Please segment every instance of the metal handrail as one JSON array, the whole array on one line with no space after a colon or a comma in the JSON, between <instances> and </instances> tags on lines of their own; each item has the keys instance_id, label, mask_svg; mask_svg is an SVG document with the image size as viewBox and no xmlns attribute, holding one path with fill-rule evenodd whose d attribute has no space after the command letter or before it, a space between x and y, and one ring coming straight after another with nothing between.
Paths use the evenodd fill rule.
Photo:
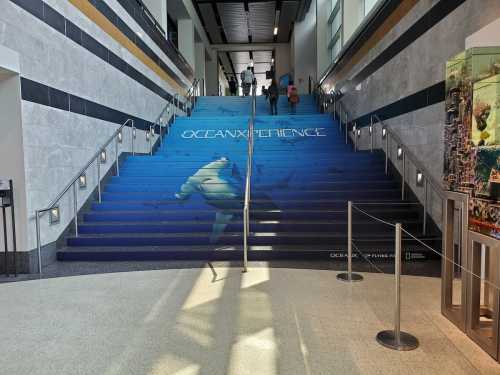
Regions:
<instances>
[{"instance_id":1,"label":"metal handrail","mask_svg":"<svg viewBox=\"0 0 500 375\"><path fill-rule=\"evenodd\" d=\"M248 143L247 166L247 170L245 184L245 190L243 214L244 238L243 270L246 272L248 267L248 239L250 231L250 214L251 192L251 184L254 144L254 125L256 110L256 86L253 84L252 97L252 104L251 115L248 124Z\"/></svg>"},{"instance_id":2,"label":"metal handrail","mask_svg":"<svg viewBox=\"0 0 500 375\"><path fill-rule=\"evenodd\" d=\"M49 203L46 207L35 211L36 235L38 258L38 266L40 276L42 271L41 254L40 225L40 218L47 212L53 210L68 191L73 187L73 201L74 213L75 235L78 236L78 213L77 190L77 182L84 176L86 176L86 172L91 165L95 162L97 163L97 177L98 199L101 203L101 175L100 166L103 153L111 142L115 139L115 159L117 176L119 173L119 160L118 145L121 141L122 137L122 129L130 123L131 125L131 145L132 153L135 154L134 149L135 130L134 119L127 119L98 150L86 164L70 181L62 191L58 194L54 200Z\"/></svg>"},{"instance_id":3,"label":"metal handrail","mask_svg":"<svg viewBox=\"0 0 500 375\"><path fill-rule=\"evenodd\" d=\"M371 124L372 126L378 123L385 127L387 134L387 143L391 137L401 148L406 160L407 159L410 160L415 167L425 176L425 178L431 187L437 192L440 197L444 199L445 194L441 186L437 183L428 170L417 158L409 148L408 146L404 144L399 136L383 122L377 114L373 114L371 117ZM384 150L388 158L388 150ZM376 121L372 122L374 118Z\"/></svg>"}]
</instances>

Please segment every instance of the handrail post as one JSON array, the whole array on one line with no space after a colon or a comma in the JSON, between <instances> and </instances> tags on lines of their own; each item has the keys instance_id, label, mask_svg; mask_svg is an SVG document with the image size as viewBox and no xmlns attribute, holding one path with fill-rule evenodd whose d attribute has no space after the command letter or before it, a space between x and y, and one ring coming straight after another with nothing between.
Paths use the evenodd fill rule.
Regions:
<instances>
[{"instance_id":1,"label":"handrail post","mask_svg":"<svg viewBox=\"0 0 500 375\"><path fill-rule=\"evenodd\" d=\"M135 156L135 152L134 145L135 140L134 139L136 134L136 130L134 121L132 121L131 136L131 151L133 156Z\"/></svg>"},{"instance_id":2,"label":"handrail post","mask_svg":"<svg viewBox=\"0 0 500 375\"><path fill-rule=\"evenodd\" d=\"M100 168L101 160L100 162L101 157L100 154L97 158L97 177L98 195L98 202L101 203L102 203L101 190L101 175Z\"/></svg>"},{"instance_id":3,"label":"handrail post","mask_svg":"<svg viewBox=\"0 0 500 375\"><path fill-rule=\"evenodd\" d=\"M374 147L373 140L374 135L373 120L373 116L370 116L370 152L373 153L373 145Z\"/></svg>"},{"instance_id":4,"label":"handrail post","mask_svg":"<svg viewBox=\"0 0 500 375\"><path fill-rule=\"evenodd\" d=\"M423 235L426 235L427 231L427 204L428 186L428 182L426 177L422 177L425 179L424 182L424 196L423 215Z\"/></svg>"},{"instance_id":5,"label":"handrail post","mask_svg":"<svg viewBox=\"0 0 500 375\"><path fill-rule=\"evenodd\" d=\"M77 191L77 185L76 181L73 185L73 211L74 217L75 233L75 237L78 237L79 233L78 226L78 210Z\"/></svg>"},{"instance_id":6,"label":"handrail post","mask_svg":"<svg viewBox=\"0 0 500 375\"><path fill-rule=\"evenodd\" d=\"M346 110L344 110L345 118L345 144L348 144L348 115Z\"/></svg>"},{"instance_id":7,"label":"handrail post","mask_svg":"<svg viewBox=\"0 0 500 375\"><path fill-rule=\"evenodd\" d=\"M335 122L336 118L336 99L335 95L332 94L333 100L333 119Z\"/></svg>"},{"instance_id":8,"label":"handrail post","mask_svg":"<svg viewBox=\"0 0 500 375\"><path fill-rule=\"evenodd\" d=\"M388 168L389 150L389 133L387 129L386 132L386 139L385 156L385 174L388 175Z\"/></svg>"},{"instance_id":9,"label":"handrail post","mask_svg":"<svg viewBox=\"0 0 500 375\"><path fill-rule=\"evenodd\" d=\"M37 245L38 265L38 270L39 276L41 279L42 275L42 267L41 246L41 241L40 236L41 238L40 231L40 211L36 210L38 211L35 211L35 216L36 236Z\"/></svg>"},{"instance_id":10,"label":"handrail post","mask_svg":"<svg viewBox=\"0 0 500 375\"><path fill-rule=\"evenodd\" d=\"M419 346L418 339L412 335L401 331L400 327L401 325L401 287L400 283L401 273L401 265L402 259L401 255L402 249L402 238L401 233L402 231L400 223L396 223L395 228L395 305L394 330L388 330L379 332L376 337L378 343L388 348L400 351L407 351L415 349Z\"/></svg>"},{"instance_id":11,"label":"handrail post","mask_svg":"<svg viewBox=\"0 0 500 375\"><path fill-rule=\"evenodd\" d=\"M355 282L363 280L363 276L359 274L352 273L352 243L353 245L352 236L352 201L348 201L348 234L347 232L348 252L347 257L348 263L348 267L347 273L342 273L337 275L337 279L341 281L348 282Z\"/></svg>"},{"instance_id":12,"label":"handrail post","mask_svg":"<svg viewBox=\"0 0 500 375\"><path fill-rule=\"evenodd\" d=\"M402 174L401 200L404 200L405 198L405 189L406 171L406 154L403 148L402 155Z\"/></svg>"},{"instance_id":13,"label":"handrail post","mask_svg":"<svg viewBox=\"0 0 500 375\"><path fill-rule=\"evenodd\" d=\"M119 155L118 146L119 142L117 136L115 139L115 155L116 171L116 175L118 176L120 175L119 164Z\"/></svg>"},{"instance_id":14,"label":"handrail post","mask_svg":"<svg viewBox=\"0 0 500 375\"><path fill-rule=\"evenodd\" d=\"M150 126L149 131L150 135L149 140L149 152L151 156L152 154L153 147L154 131L154 127L152 126Z\"/></svg>"}]
</instances>

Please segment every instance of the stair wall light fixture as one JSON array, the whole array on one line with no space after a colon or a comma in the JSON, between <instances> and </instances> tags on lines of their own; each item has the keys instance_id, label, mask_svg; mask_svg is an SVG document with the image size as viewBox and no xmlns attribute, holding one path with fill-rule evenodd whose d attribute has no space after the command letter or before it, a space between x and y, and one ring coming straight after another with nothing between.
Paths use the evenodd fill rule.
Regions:
<instances>
[{"instance_id":1,"label":"stair wall light fixture","mask_svg":"<svg viewBox=\"0 0 500 375\"><path fill-rule=\"evenodd\" d=\"M85 189L87 185L87 183L86 174L81 174L78 180L78 184L80 189Z\"/></svg>"},{"instance_id":2,"label":"stair wall light fixture","mask_svg":"<svg viewBox=\"0 0 500 375\"><path fill-rule=\"evenodd\" d=\"M416 185L419 186L423 186L424 181L424 177L423 173L419 170L417 170L416 173Z\"/></svg>"},{"instance_id":3,"label":"stair wall light fixture","mask_svg":"<svg viewBox=\"0 0 500 375\"><path fill-rule=\"evenodd\" d=\"M122 143L123 142L123 138L122 131L119 131L117 136L118 142L118 143Z\"/></svg>"},{"instance_id":4,"label":"stair wall light fixture","mask_svg":"<svg viewBox=\"0 0 500 375\"><path fill-rule=\"evenodd\" d=\"M402 159L403 155L403 150L401 146L398 146L397 153L397 157L400 161Z\"/></svg>"},{"instance_id":5,"label":"stair wall light fixture","mask_svg":"<svg viewBox=\"0 0 500 375\"><path fill-rule=\"evenodd\" d=\"M100 154L100 159L101 163L105 164L107 160L107 156L106 149L103 149Z\"/></svg>"},{"instance_id":6,"label":"stair wall light fixture","mask_svg":"<svg viewBox=\"0 0 500 375\"><path fill-rule=\"evenodd\" d=\"M58 206L57 206L50 209L49 214L49 221L50 225L56 224L60 222L60 211Z\"/></svg>"},{"instance_id":7,"label":"stair wall light fixture","mask_svg":"<svg viewBox=\"0 0 500 375\"><path fill-rule=\"evenodd\" d=\"M387 135L387 129L388 128L384 127L382 129L382 139L385 139Z\"/></svg>"}]
</instances>

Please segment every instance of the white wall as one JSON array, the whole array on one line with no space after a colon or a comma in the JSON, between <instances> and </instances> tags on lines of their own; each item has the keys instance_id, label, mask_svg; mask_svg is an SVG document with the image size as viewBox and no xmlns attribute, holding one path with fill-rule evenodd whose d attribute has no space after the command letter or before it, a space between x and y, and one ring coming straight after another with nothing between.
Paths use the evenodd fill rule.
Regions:
<instances>
[{"instance_id":1,"label":"white wall","mask_svg":"<svg viewBox=\"0 0 500 375\"><path fill-rule=\"evenodd\" d=\"M275 48L275 75L278 82L280 77L291 72L292 71L290 54L291 54L290 48L290 44L283 45L281 44Z\"/></svg>"},{"instance_id":2,"label":"white wall","mask_svg":"<svg viewBox=\"0 0 500 375\"><path fill-rule=\"evenodd\" d=\"M166 33L165 37L168 38L167 24L168 26L167 9L167 0L143 0L144 3L149 10Z\"/></svg>"},{"instance_id":3,"label":"white wall","mask_svg":"<svg viewBox=\"0 0 500 375\"><path fill-rule=\"evenodd\" d=\"M496 47L500 46L500 18L499 18L478 31L469 36L466 40L465 44L467 49L475 47Z\"/></svg>"},{"instance_id":4,"label":"white wall","mask_svg":"<svg viewBox=\"0 0 500 375\"><path fill-rule=\"evenodd\" d=\"M19 57L17 53L0 45L0 139L0 179L13 179L15 212L16 218L16 239L18 250L26 249L27 218L26 203L26 189L24 165L23 139L21 109L21 98L19 68ZM9 208L7 219L8 243L9 251L13 251L12 231ZM4 249L3 232L0 238L0 249ZM0 225L3 225L1 217Z\"/></svg>"},{"instance_id":5,"label":"white wall","mask_svg":"<svg viewBox=\"0 0 500 375\"><path fill-rule=\"evenodd\" d=\"M331 52L328 48L328 44L330 41L331 34L330 29L331 25L327 22L331 13L331 4L332 0L316 0L317 12L317 33L316 37L317 47L317 71L320 76L329 66L331 62Z\"/></svg>"},{"instance_id":6,"label":"white wall","mask_svg":"<svg viewBox=\"0 0 500 375\"><path fill-rule=\"evenodd\" d=\"M344 0L343 4L344 8L343 26L344 28L344 43L346 43L356 30L361 22L364 16L364 0Z\"/></svg>"},{"instance_id":7,"label":"white wall","mask_svg":"<svg viewBox=\"0 0 500 375\"><path fill-rule=\"evenodd\" d=\"M178 22L178 38L179 50L184 57L194 70L195 68L195 31L193 21L190 19L179 19Z\"/></svg>"},{"instance_id":8,"label":"white wall","mask_svg":"<svg viewBox=\"0 0 500 375\"><path fill-rule=\"evenodd\" d=\"M205 58L206 60L205 52L205 48L203 43L198 41L195 45L195 76L197 79L201 79L203 80L203 84L205 84L206 73L206 67ZM202 94L204 94L205 90L203 86L202 90Z\"/></svg>"},{"instance_id":9,"label":"white wall","mask_svg":"<svg viewBox=\"0 0 500 375\"><path fill-rule=\"evenodd\" d=\"M294 82L300 94L304 94L308 93L309 83L309 75L316 81L317 79L317 64L316 59L317 55L316 44L316 3L313 1L303 21L295 23L292 41L294 45L292 50L294 62Z\"/></svg>"},{"instance_id":10,"label":"white wall","mask_svg":"<svg viewBox=\"0 0 500 375\"><path fill-rule=\"evenodd\" d=\"M7 1L2 3L0 15L0 41L19 54L21 76L128 114L153 122L167 102L164 99L55 30L11 2ZM21 251L35 248L34 212L52 201L69 181L88 161L119 125L90 117L22 100L22 129L27 202L26 211L29 220L26 246ZM45 0L56 10L169 93L174 94L174 89L153 71L102 30L70 3L57 0ZM49 227L45 216L42 221L42 243L47 244L56 240L71 220L72 202L68 197L61 200L62 220L60 224ZM187 84L189 82L152 41L142 32L144 42L167 62ZM115 0L106 1L135 30L141 29ZM78 193L79 204L87 198L96 181L94 168L89 172L87 189ZM138 131L135 151L146 152L145 132ZM119 151L128 151L130 136L127 129L124 134L124 142ZM103 166L103 173L111 167L114 154L110 148L108 163Z\"/></svg>"}]
</instances>

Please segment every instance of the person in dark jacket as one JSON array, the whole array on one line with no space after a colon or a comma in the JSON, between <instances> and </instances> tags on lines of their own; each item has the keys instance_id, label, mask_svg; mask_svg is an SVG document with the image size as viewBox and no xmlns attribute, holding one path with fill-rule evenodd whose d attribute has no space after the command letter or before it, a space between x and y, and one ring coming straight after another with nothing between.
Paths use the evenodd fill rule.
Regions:
<instances>
[{"instance_id":1,"label":"person in dark jacket","mask_svg":"<svg viewBox=\"0 0 500 375\"><path fill-rule=\"evenodd\" d=\"M234 77L231 77L230 81L229 82L229 87L230 95L232 96L236 96L237 94L238 85Z\"/></svg>"},{"instance_id":2,"label":"person in dark jacket","mask_svg":"<svg viewBox=\"0 0 500 375\"><path fill-rule=\"evenodd\" d=\"M279 91L278 86L275 79L273 79L268 89L268 96L270 104L271 111L271 115L277 115L277 104L279 96Z\"/></svg>"}]
</instances>

